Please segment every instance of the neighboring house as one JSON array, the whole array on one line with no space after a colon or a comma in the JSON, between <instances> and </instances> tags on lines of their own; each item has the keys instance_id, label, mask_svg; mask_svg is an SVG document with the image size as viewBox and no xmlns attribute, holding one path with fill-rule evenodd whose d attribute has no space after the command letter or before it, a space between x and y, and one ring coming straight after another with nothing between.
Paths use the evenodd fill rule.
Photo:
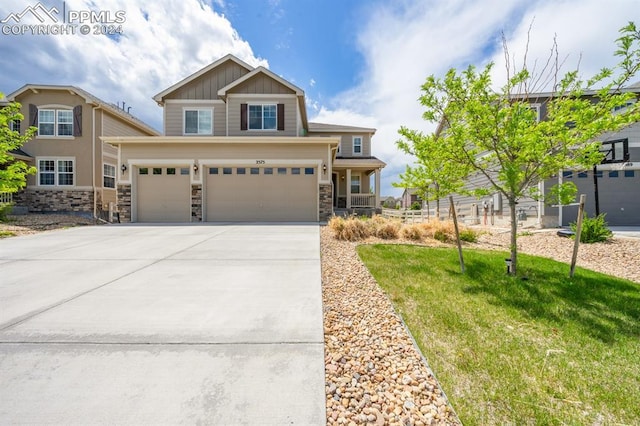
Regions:
<instances>
[{"instance_id":1,"label":"neighboring house","mask_svg":"<svg viewBox=\"0 0 640 426\"><path fill-rule=\"evenodd\" d=\"M401 200L401 204L403 209L410 209L415 202L419 203L422 209L424 203L422 199L418 194L418 188L406 188L403 192Z\"/></svg>"},{"instance_id":2,"label":"neighboring house","mask_svg":"<svg viewBox=\"0 0 640 426\"><path fill-rule=\"evenodd\" d=\"M597 139L603 143L602 151L608 154L603 164L597 166L596 173L598 184L599 212L606 214L606 220L610 226L640 226L640 122L618 132L606 134ZM543 200L534 200L526 197L520 201L517 207L518 221L544 227L566 226L577 219L577 206L554 207L545 204ZM496 225L509 223L509 205L498 192L489 196L479 199L470 196L452 195L460 215L475 218L481 216L486 205L489 216L494 211ZM589 216L595 216L595 187L593 170L566 170L560 172L557 177L538 183L538 192L546 194L553 185L570 179L578 186L578 194L586 194L587 198L585 210ZM531 104L538 112L538 118L544 120L546 113L546 104L551 94L547 93L529 94L529 99L536 99L536 103ZM466 188L490 187L486 177L476 174L467 180ZM640 95L640 82L622 90ZM617 163L606 164L615 155ZM585 97L593 98L593 92L586 92ZM442 124L437 131L444 129Z\"/></svg>"},{"instance_id":3,"label":"neighboring house","mask_svg":"<svg viewBox=\"0 0 640 426\"><path fill-rule=\"evenodd\" d=\"M118 171L117 149L101 141L100 136L144 136L159 135L157 131L116 106L105 102L77 87L67 86L28 84L6 96L6 101L20 103L24 121L11 123L13 129L23 132L32 125L38 129L36 136L25 144L19 152L14 153L14 157L36 167L36 175L28 176L26 188L13 195L13 201L17 207L25 208L32 212L76 212L94 216L113 207L116 201L116 179Z\"/></svg>"},{"instance_id":4,"label":"neighboring house","mask_svg":"<svg viewBox=\"0 0 640 426\"><path fill-rule=\"evenodd\" d=\"M121 220L137 222L244 221L326 221L333 213L334 207L357 208L374 208L378 206L381 169L386 165L371 155L371 139L375 129L314 123L308 122L304 94L302 90L264 67L255 68L231 55L227 55L156 95L154 99L164 110L164 136L138 137L125 135L102 137L104 141L118 148L118 204Z\"/></svg>"}]
</instances>

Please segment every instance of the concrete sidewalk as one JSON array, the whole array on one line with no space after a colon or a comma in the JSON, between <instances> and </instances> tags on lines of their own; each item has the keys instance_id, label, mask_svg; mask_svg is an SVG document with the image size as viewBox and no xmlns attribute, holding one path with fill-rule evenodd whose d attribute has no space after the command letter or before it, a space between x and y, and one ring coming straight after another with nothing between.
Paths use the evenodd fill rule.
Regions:
<instances>
[{"instance_id":1,"label":"concrete sidewalk","mask_svg":"<svg viewBox=\"0 0 640 426\"><path fill-rule=\"evenodd\" d=\"M318 225L281 224L277 225L111 226L79 228L0 240L0 403L0 423L61 424L173 424L177 423L238 424L325 424L324 353Z\"/></svg>"}]
</instances>

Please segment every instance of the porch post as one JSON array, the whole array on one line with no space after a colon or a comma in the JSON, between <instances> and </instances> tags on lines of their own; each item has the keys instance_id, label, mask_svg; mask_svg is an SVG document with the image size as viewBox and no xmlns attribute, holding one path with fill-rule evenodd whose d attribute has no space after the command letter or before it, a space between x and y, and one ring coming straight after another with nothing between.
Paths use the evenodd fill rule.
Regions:
<instances>
[{"instance_id":1,"label":"porch post","mask_svg":"<svg viewBox=\"0 0 640 426\"><path fill-rule=\"evenodd\" d=\"M380 170L379 168L375 170L375 204L374 208L376 208L376 209L380 207L380 178L381 168Z\"/></svg>"},{"instance_id":2,"label":"porch post","mask_svg":"<svg viewBox=\"0 0 640 426\"><path fill-rule=\"evenodd\" d=\"M347 167L346 172L346 208L349 209L351 208L351 169Z\"/></svg>"}]
</instances>

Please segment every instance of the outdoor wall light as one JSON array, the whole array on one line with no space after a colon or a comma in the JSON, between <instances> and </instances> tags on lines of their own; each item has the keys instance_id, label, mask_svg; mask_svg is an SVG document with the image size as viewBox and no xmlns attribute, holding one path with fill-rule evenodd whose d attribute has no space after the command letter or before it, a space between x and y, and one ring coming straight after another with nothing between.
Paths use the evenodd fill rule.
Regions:
<instances>
[{"instance_id":1,"label":"outdoor wall light","mask_svg":"<svg viewBox=\"0 0 640 426\"><path fill-rule=\"evenodd\" d=\"M344 181L345 179L345 175L342 175L341 177L341 181L342 179Z\"/></svg>"},{"instance_id":2,"label":"outdoor wall light","mask_svg":"<svg viewBox=\"0 0 640 426\"><path fill-rule=\"evenodd\" d=\"M324 173L326 173L327 169L326 163L325 165L324 163L322 168Z\"/></svg>"},{"instance_id":3,"label":"outdoor wall light","mask_svg":"<svg viewBox=\"0 0 640 426\"><path fill-rule=\"evenodd\" d=\"M127 169L127 166L124 164L121 165L121 170L123 174L124 174Z\"/></svg>"},{"instance_id":4,"label":"outdoor wall light","mask_svg":"<svg viewBox=\"0 0 640 426\"><path fill-rule=\"evenodd\" d=\"M197 164L194 164L193 169L195 173L197 173L199 168Z\"/></svg>"}]
</instances>

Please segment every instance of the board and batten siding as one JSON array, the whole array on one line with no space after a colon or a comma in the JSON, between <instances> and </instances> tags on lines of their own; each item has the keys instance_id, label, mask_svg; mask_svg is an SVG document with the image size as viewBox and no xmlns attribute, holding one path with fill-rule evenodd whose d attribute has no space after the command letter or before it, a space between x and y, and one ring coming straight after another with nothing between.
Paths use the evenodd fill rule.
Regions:
<instances>
[{"instance_id":1,"label":"board and batten siding","mask_svg":"<svg viewBox=\"0 0 640 426\"><path fill-rule=\"evenodd\" d=\"M198 100L209 99L213 100L218 98L218 90L230 84L234 81L249 73L249 70L232 61L228 61L203 75L191 81L165 96L165 99L193 99Z\"/></svg>"},{"instance_id":2,"label":"board and batten siding","mask_svg":"<svg viewBox=\"0 0 640 426\"><path fill-rule=\"evenodd\" d=\"M291 95L291 97L282 97L280 96L272 98L264 97L258 98L231 96L227 97L228 109L228 136L297 136L297 99L295 95ZM241 130L241 104L284 104L285 119L283 131L269 130Z\"/></svg>"},{"instance_id":3,"label":"board and batten siding","mask_svg":"<svg viewBox=\"0 0 640 426\"><path fill-rule=\"evenodd\" d=\"M242 94L290 94L295 95L295 91L266 75L262 74L258 74L253 77L239 84L231 89L229 93Z\"/></svg>"},{"instance_id":4,"label":"board and batten siding","mask_svg":"<svg viewBox=\"0 0 640 426\"><path fill-rule=\"evenodd\" d=\"M176 103L168 101L164 106L165 111L164 124L164 134L167 136L182 136L184 133L184 109L202 109L213 108L213 136L226 136L226 105L221 101L213 101L210 103L184 103L180 102Z\"/></svg>"}]
</instances>

